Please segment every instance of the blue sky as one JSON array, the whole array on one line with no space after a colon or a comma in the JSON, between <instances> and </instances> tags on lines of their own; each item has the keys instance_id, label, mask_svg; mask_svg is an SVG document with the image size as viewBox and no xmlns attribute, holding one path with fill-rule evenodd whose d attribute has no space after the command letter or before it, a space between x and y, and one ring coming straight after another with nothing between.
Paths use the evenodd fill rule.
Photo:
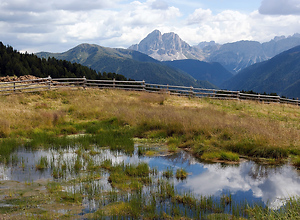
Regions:
<instances>
[{"instance_id":1,"label":"blue sky","mask_svg":"<svg viewBox=\"0 0 300 220\"><path fill-rule=\"evenodd\" d=\"M242 40L253 40L261 42L265 42L282 35L287 36L300 32L300 0L196 0L87 0L0 0L0 40L6 45L10 45L19 51L38 52L42 51L63 52L82 43L98 44L102 46L127 48L133 44L138 43L156 28L163 33L175 32L185 41L191 45L196 45L203 41L215 41L222 44Z\"/></svg>"},{"instance_id":2,"label":"blue sky","mask_svg":"<svg viewBox=\"0 0 300 220\"><path fill-rule=\"evenodd\" d=\"M180 1L166 0L167 3L171 5L173 3L181 9L187 13L191 13L192 12L197 8L210 9L215 13L217 13L226 10L235 10L247 12L251 12L258 9L260 5L261 1L262 0L210 0L206 0L198 1L200 0Z\"/></svg>"}]
</instances>

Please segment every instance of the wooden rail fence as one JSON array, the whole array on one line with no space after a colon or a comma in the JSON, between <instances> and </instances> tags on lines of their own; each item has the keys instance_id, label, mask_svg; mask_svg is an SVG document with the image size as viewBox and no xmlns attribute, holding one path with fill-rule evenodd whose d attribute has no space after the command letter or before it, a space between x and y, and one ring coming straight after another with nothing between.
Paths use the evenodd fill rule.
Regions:
<instances>
[{"instance_id":1,"label":"wooden rail fence","mask_svg":"<svg viewBox=\"0 0 300 220\"><path fill-rule=\"evenodd\" d=\"M52 79L50 76L46 78L8 82L0 82L0 95L7 95L28 92L35 92L66 87L84 87L82 88L91 87L105 89L116 89L131 90L152 92L159 93L165 93L173 95L187 96L192 97L205 97L217 99L225 99L248 100L254 100L262 102L273 102L291 104L300 106L300 100L282 98L279 96L259 95L242 93L239 91L234 91L211 89L198 88L182 86L164 85L146 83L145 81L118 81L114 79L112 80L91 80L84 78L56 78Z\"/></svg>"}]
</instances>

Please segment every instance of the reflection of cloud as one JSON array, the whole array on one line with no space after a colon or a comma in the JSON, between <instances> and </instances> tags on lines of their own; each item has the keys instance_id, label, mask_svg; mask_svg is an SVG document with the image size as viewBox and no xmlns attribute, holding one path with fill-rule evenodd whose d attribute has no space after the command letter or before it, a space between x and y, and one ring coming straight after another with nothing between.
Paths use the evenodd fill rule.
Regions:
<instances>
[{"instance_id":1,"label":"reflection of cloud","mask_svg":"<svg viewBox=\"0 0 300 220\"><path fill-rule=\"evenodd\" d=\"M5 165L1 164L0 167L0 180L8 180L10 179L9 174L11 169L6 167Z\"/></svg>"},{"instance_id":2,"label":"reflection of cloud","mask_svg":"<svg viewBox=\"0 0 300 220\"><path fill-rule=\"evenodd\" d=\"M204 173L188 179L185 187L193 189L195 193L203 195L214 195L218 196L223 190L227 190L234 194L239 191L245 192L250 190L253 192L253 196L258 198L261 197L263 202L274 208L282 204L282 199L294 195L300 195L300 190L299 186L300 182L300 177L294 172L292 167L285 166L280 169L280 173L272 168L268 169L268 175L256 179L248 175L253 172L253 169L260 170L255 168L256 164L249 162L240 164L240 167L233 167L221 168L219 164L211 165L204 165L208 169Z\"/></svg>"}]
</instances>

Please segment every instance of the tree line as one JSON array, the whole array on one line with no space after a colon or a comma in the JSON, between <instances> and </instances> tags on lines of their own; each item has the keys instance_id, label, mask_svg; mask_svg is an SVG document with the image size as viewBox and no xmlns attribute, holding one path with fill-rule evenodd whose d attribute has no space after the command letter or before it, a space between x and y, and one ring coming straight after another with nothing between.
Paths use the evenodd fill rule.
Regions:
<instances>
[{"instance_id":1,"label":"tree line","mask_svg":"<svg viewBox=\"0 0 300 220\"><path fill-rule=\"evenodd\" d=\"M43 58L40 58L33 54L25 53L21 53L16 50L14 50L12 46L6 46L0 41L0 76L13 76L32 75L38 77L44 78L50 76L53 78L80 78L84 76L88 79L98 80L101 79L111 79L115 78L117 80L127 81L126 77L120 74L103 72L102 74L90 68L77 63L71 63L70 61L62 60L58 60L52 57L47 59Z\"/></svg>"}]
</instances>

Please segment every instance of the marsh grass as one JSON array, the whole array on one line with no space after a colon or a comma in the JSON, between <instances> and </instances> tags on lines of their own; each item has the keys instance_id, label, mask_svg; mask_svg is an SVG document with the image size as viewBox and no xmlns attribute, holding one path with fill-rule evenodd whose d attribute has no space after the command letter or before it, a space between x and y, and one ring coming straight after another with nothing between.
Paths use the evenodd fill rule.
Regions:
<instances>
[{"instance_id":1,"label":"marsh grass","mask_svg":"<svg viewBox=\"0 0 300 220\"><path fill-rule=\"evenodd\" d=\"M293 156L292 159L292 164L297 167L300 167L300 156Z\"/></svg>"},{"instance_id":2,"label":"marsh grass","mask_svg":"<svg viewBox=\"0 0 300 220\"><path fill-rule=\"evenodd\" d=\"M38 170L42 170L46 168L48 168L48 160L47 156L42 156L39 161L37 165L36 163L36 169Z\"/></svg>"},{"instance_id":3,"label":"marsh grass","mask_svg":"<svg viewBox=\"0 0 300 220\"><path fill-rule=\"evenodd\" d=\"M239 155L235 153L226 151L213 151L209 152L205 152L201 155L201 159L206 160L214 160L227 161L238 162L239 160Z\"/></svg>"},{"instance_id":4,"label":"marsh grass","mask_svg":"<svg viewBox=\"0 0 300 220\"><path fill-rule=\"evenodd\" d=\"M0 162L6 163L10 162L10 158L11 154L15 152L20 146L21 145L21 141L13 138L10 138L6 139L0 139Z\"/></svg>"},{"instance_id":5,"label":"marsh grass","mask_svg":"<svg viewBox=\"0 0 300 220\"><path fill-rule=\"evenodd\" d=\"M263 157L278 160L286 159L293 152L299 152L300 140L300 107L289 105L281 105L274 103L268 105L255 102L224 100L198 99L148 93L116 90L98 90L94 89L80 90L66 90L49 91L31 94L25 94L2 97L0 104L1 109L0 116L0 137L5 138L14 138L28 140L23 142L26 146L36 148L43 146L66 146L72 144L72 140L60 136L87 133L86 137L80 137L75 141L80 141L82 145L87 146L91 145L108 146L116 150L124 149L124 146L129 146L127 152L132 154L132 137L168 140L171 152L175 152L178 147L190 148L192 152L200 157L203 153L216 150L229 151L242 155L253 157Z\"/></svg>"},{"instance_id":6,"label":"marsh grass","mask_svg":"<svg viewBox=\"0 0 300 220\"><path fill-rule=\"evenodd\" d=\"M112 164L110 160L105 160L101 165L101 167L106 169L110 171L110 177L109 175L108 181L114 189L115 188L116 188L124 190L139 190L141 189L143 185L151 184L152 182L150 175L151 171L148 164L144 163L140 163L136 165L128 164L121 163L114 166Z\"/></svg>"},{"instance_id":7,"label":"marsh grass","mask_svg":"<svg viewBox=\"0 0 300 220\"><path fill-rule=\"evenodd\" d=\"M185 169L181 168L182 169L177 169L176 172L176 178L182 180L186 179L188 175L187 171Z\"/></svg>"},{"instance_id":8,"label":"marsh grass","mask_svg":"<svg viewBox=\"0 0 300 220\"><path fill-rule=\"evenodd\" d=\"M300 202L299 199L291 197L287 202L286 205L285 205L278 210L274 210L267 207L264 208L258 205L256 205L253 207L249 207L248 210L250 217L254 218L255 219L267 219L274 220L295 219L299 219L300 206Z\"/></svg>"},{"instance_id":9,"label":"marsh grass","mask_svg":"<svg viewBox=\"0 0 300 220\"><path fill-rule=\"evenodd\" d=\"M162 175L164 175L162 176L168 179L173 177L173 169L170 167L168 167L166 171L164 171Z\"/></svg>"}]
</instances>

